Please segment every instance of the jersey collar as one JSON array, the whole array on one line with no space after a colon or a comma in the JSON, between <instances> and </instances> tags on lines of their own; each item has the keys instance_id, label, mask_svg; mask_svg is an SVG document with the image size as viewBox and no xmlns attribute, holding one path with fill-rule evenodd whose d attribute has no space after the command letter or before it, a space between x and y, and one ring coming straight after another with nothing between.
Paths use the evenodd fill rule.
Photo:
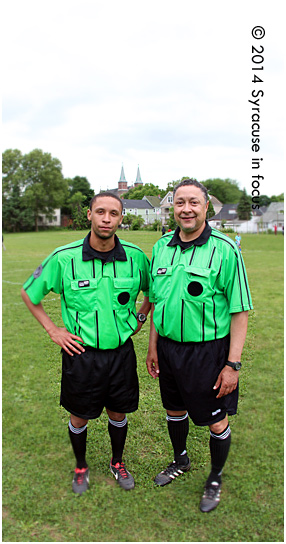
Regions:
<instances>
[{"instance_id":1,"label":"jersey collar","mask_svg":"<svg viewBox=\"0 0 286 544\"><path fill-rule=\"evenodd\" d=\"M83 241L82 260L86 261L94 259L98 259L102 260L102 253L97 251L91 247L89 241L91 233L90 231ZM118 261L127 261L126 253L116 234L114 238L115 240L115 246L108 256L105 262L111 262L115 260Z\"/></svg>"},{"instance_id":2,"label":"jersey collar","mask_svg":"<svg viewBox=\"0 0 286 544\"><path fill-rule=\"evenodd\" d=\"M188 247L197 246L201 246L205 244L208 240L211 234L211 230L212 230L207 221L206 220L206 225L203 231L198 238L194 239L195 240L190 241L190 246ZM186 246L182 241L179 235L180 231L180 227L178 226L175 231L173 236L171 240L167 245L171 247L179 245L182 249L186 249Z\"/></svg>"}]
</instances>

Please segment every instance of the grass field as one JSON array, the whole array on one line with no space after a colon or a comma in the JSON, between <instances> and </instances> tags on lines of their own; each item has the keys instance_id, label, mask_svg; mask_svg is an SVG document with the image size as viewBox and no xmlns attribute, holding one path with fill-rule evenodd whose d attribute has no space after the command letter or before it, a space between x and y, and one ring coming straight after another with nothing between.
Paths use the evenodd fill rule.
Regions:
<instances>
[{"instance_id":1,"label":"grass field","mask_svg":"<svg viewBox=\"0 0 286 544\"><path fill-rule=\"evenodd\" d=\"M91 471L90 490L81 497L75 496L71 490L74 461L67 430L68 415L59 405L60 367L60 351L26 309L20 295L21 286L27 277L55 247L83 237L86 233L59 231L5 235L6 251L2 251L3 281L2 355L3 359L3 444L2 448L3 468L3 542L137 542L280 542L284 541L283 520L283 391L283 237L271 235L243 235L242 247L255 309L250 313L248 334L242 360L243 367L240 373L241 388L238 415L231 419L232 445L224 472L221 502L217 509L209 514L202 514L198 508L204 483L209 471L208 429L190 425L188 448L192 464L191 471L165 488L154 488L153 477L173 459L167 431L164 411L161 405L158 383L147 374L145 363L148 341L148 325L133 339L137 354L141 396L139 410L128 416L129 428L124 458L137 483L135 489L128 493L119 488L108 469L111 455L106 413L88 425L87 457ZM120 237L138 244L150 257L153 243L160 237L158 233L123 232ZM44 301L45 310L57 324L61 324L59 297L51 292Z\"/></svg>"}]
</instances>

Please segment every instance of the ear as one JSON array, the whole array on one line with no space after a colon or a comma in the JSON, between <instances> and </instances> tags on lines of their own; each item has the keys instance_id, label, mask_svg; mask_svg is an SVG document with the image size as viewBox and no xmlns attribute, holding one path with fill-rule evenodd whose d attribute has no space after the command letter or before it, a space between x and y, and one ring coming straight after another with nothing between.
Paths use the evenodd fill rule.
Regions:
<instances>
[{"instance_id":1,"label":"ear","mask_svg":"<svg viewBox=\"0 0 286 544\"><path fill-rule=\"evenodd\" d=\"M209 200L206 204L206 212L208 210L209 204Z\"/></svg>"},{"instance_id":2,"label":"ear","mask_svg":"<svg viewBox=\"0 0 286 544\"><path fill-rule=\"evenodd\" d=\"M87 218L90 222L91 220L91 213L92 213L90 209L88 209L87 212Z\"/></svg>"},{"instance_id":3,"label":"ear","mask_svg":"<svg viewBox=\"0 0 286 544\"><path fill-rule=\"evenodd\" d=\"M121 218L119 224L120 226L122 224L123 218L124 217L122 213Z\"/></svg>"}]
</instances>

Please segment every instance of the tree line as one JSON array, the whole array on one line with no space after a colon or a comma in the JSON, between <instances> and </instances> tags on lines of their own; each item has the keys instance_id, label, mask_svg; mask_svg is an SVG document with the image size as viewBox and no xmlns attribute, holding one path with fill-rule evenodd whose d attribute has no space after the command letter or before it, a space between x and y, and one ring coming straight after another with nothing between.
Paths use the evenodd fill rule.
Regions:
<instances>
[{"instance_id":1,"label":"tree line","mask_svg":"<svg viewBox=\"0 0 286 544\"><path fill-rule=\"evenodd\" d=\"M39 217L43 215L52 220L55 208L61 208L62 215L67 215L71 228L84 229L89 227L86 215L90 200L94 195L94 191L86 177L78 176L71 178L63 178L61 161L48 153L37 148L26 154L17 149L7 149L2 156L2 218L3 230L14 232L34 230L38 230ZM238 187L236 180L215 178L202 181L211 195L215 196L222 204L231 203L239 203L238 212L241 219L249 219L251 212L251 197ZM124 194L124 199L141 199L145 196L158 196L161 200L180 181L189 177L185 176L179 180L168 182L166 188L162 189L151 183L147 183L140 187L133 188ZM265 195L260 195L260 206L268 206L272 201L284 201L284 193L280 195L269 197ZM124 223L136 229L141 227L140 218L136 216L125 218ZM212 217L215 214L210 202L208 217Z\"/></svg>"}]
</instances>

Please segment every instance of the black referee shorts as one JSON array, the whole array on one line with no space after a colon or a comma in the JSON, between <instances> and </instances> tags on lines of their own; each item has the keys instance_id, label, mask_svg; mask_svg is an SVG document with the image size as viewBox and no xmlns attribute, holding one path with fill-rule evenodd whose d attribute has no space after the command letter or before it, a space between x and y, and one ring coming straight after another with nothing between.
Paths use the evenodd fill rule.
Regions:
<instances>
[{"instance_id":1,"label":"black referee shorts","mask_svg":"<svg viewBox=\"0 0 286 544\"><path fill-rule=\"evenodd\" d=\"M224 338L206 342L197 342L179 343L168 338L159 336L158 341L158 358L160 371L159 376L161 397L163 405L166 410L178 411L187 410L192 421L199 426L210 425L222 420L227 414L232 415L237 413L238 393L238 387L231 393L218 399L216 398L220 389L213 390L217 377L228 359L229 345L229 335Z\"/></svg>"},{"instance_id":2,"label":"black referee shorts","mask_svg":"<svg viewBox=\"0 0 286 544\"><path fill-rule=\"evenodd\" d=\"M85 346L85 353L70 356L62 349L62 375L60 404L68 411L74 415L84 419L93 419L99 417L104 407L112 411L122 413L128 413L138 410L139 392L136 357L131 337L123 345L115 349L100 350Z\"/></svg>"}]
</instances>

